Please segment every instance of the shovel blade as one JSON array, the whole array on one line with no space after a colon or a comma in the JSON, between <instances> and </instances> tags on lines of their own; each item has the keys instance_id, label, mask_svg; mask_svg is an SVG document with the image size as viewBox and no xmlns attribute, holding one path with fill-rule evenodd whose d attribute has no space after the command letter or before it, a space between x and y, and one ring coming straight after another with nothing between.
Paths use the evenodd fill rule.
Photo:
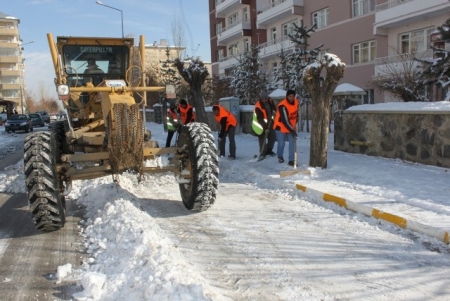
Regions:
<instances>
[{"instance_id":1,"label":"shovel blade","mask_svg":"<svg viewBox=\"0 0 450 301\"><path fill-rule=\"evenodd\" d=\"M266 155L261 155L259 156L257 161L261 161L265 159Z\"/></svg>"},{"instance_id":2,"label":"shovel blade","mask_svg":"<svg viewBox=\"0 0 450 301\"><path fill-rule=\"evenodd\" d=\"M291 176L297 174L301 174L310 175L310 171L305 169L306 170L296 170L284 171L280 171L280 177L284 177Z\"/></svg>"}]
</instances>

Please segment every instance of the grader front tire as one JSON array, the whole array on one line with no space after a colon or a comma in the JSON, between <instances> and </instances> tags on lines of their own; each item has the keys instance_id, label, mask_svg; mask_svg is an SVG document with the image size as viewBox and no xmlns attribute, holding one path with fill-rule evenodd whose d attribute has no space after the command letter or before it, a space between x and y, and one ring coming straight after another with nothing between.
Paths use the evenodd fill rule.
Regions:
<instances>
[{"instance_id":1,"label":"grader front tire","mask_svg":"<svg viewBox=\"0 0 450 301\"><path fill-rule=\"evenodd\" d=\"M42 132L44 131L31 134L27 136L24 145L24 169L26 180L26 185L28 192L29 206L36 229L45 232L57 230L63 227L65 222L65 207L64 198L60 192L61 183L56 170L56 164L59 153L55 137L51 132Z\"/></svg>"},{"instance_id":2,"label":"grader front tire","mask_svg":"<svg viewBox=\"0 0 450 301\"><path fill-rule=\"evenodd\" d=\"M190 176L187 182L179 184L182 201L187 209L195 211L204 211L214 204L216 198L218 185L219 182L218 177L219 171L217 154L215 150L214 139L208 126L202 123L191 123L181 128L177 144L181 150L184 157L182 164L183 171L189 171Z\"/></svg>"}]
</instances>

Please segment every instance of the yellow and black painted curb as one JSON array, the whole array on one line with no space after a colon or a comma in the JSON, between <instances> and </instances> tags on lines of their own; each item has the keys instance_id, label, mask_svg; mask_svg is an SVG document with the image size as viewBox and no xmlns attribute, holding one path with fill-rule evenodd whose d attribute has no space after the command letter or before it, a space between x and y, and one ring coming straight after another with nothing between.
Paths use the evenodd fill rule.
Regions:
<instances>
[{"instance_id":1,"label":"yellow and black painted curb","mask_svg":"<svg viewBox=\"0 0 450 301\"><path fill-rule=\"evenodd\" d=\"M388 222L396 225L402 228L408 229L425 235L433 237L447 244L450 244L450 239L449 232L439 228L426 225L414 221L410 221L402 217L373 208L360 204L349 201L343 198L326 193L298 184L296 184L296 188L301 191L310 193L320 198L325 201L334 203L348 210L387 221Z\"/></svg>"}]
</instances>

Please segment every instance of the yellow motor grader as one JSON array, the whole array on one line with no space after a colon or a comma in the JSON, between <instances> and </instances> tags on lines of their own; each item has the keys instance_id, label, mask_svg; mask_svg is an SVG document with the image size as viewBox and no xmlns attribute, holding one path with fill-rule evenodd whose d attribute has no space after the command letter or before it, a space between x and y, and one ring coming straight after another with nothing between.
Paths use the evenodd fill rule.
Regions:
<instances>
[{"instance_id":1,"label":"yellow motor grader","mask_svg":"<svg viewBox=\"0 0 450 301\"><path fill-rule=\"evenodd\" d=\"M149 173L173 172L178 182L182 201L188 210L203 211L207 209L215 202L218 184L218 160L214 139L208 126L202 123L191 123L180 128L175 147L159 148L157 142L151 140L151 133L145 127L145 112L146 92L165 92L165 87L145 87L145 47L143 35L140 39L139 44L135 46L133 38L77 37L60 36L55 43L52 34L47 34L52 59L56 75L55 82L58 95L63 104L66 114L66 119L53 122L49 125L49 131L35 132L27 136L24 145L24 169L30 209L35 226L39 230L46 232L56 230L64 226L65 220L65 198L70 192L73 180L84 180L111 175L116 182L119 174L125 171L134 171L139 178ZM148 168L144 162L165 155L171 158L168 165Z\"/></svg>"}]
</instances>

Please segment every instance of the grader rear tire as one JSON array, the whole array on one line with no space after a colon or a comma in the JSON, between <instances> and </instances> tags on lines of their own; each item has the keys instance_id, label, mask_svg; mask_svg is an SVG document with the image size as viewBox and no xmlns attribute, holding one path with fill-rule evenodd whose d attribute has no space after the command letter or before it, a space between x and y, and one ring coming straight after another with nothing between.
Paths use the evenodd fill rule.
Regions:
<instances>
[{"instance_id":1,"label":"grader rear tire","mask_svg":"<svg viewBox=\"0 0 450 301\"><path fill-rule=\"evenodd\" d=\"M65 222L65 207L64 198L61 193L60 188L62 184L56 171L56 164L59 153L55 137L51 132L46 132L40 131L27 136L24 145L24 169L26 180L26 185L28 192L29 206L35 226L39 231L48 232L57 230L63 227Z\"/></svg>"},{"instance_id":2,"label":"grader rear tire","mask_svg":"<svg viewBox=\"0 0 450 301\"><path fill-rule=\"evenodd\" d=\"M205 211L215 202L219 180L218 179L219 170L217 154L215 150L214 138L208 126L202 123L191 123L182 127L178 138L177 145L184 156L182 160L182 174L187 171L191 174L188 183L179 183L182 200L187 209L195 211Z\"/></svg>"}]
</instances>

